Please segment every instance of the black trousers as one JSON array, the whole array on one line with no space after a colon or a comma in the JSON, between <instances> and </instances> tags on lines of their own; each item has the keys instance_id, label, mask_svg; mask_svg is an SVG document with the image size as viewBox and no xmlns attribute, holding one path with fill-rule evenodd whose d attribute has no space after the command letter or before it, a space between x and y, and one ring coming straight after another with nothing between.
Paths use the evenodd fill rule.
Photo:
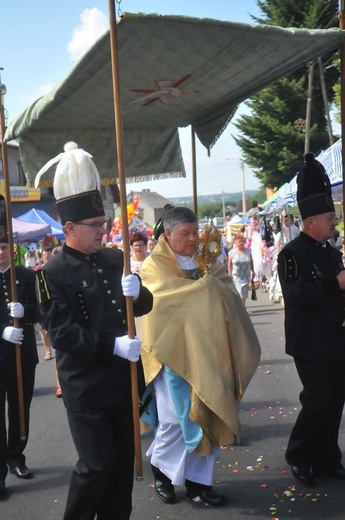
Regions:
<instances>
[{"instance_id":1,"label":"black trousers","mask_svg":"<svg viewBox=\"0 0 345 520\"><path fill-rule=\"evenodd\" d=\"M337 469L341 466L341 460L342 454L338 444L338 436L345 398L345 362L333 362L295 359L295 365L302 383L303 387L300 397L302 408L291 433L286 453L286 459L289 464L303 467L328 470Z\"/></svg>"},{"instance_id":2,"label":"black trousers","mask_svg":"<svg viewBox=\"0 0 345 520\"><path fill-rule=\"evenodd\" d=\"M132 409L130 404L121 408L96 412L67 412L71 433L79 458L71 478L69 492L64 516L64 520L118 520L129 520L132 508L132 501L134 450Z\"/></svg>"},{"instance_id":3,"label":"black trousers","mask_svg":"<svg viewBox=\"0 0 345 520\"><path fill-rule=\"evenodd\" d=\"M23 453L27 444L29 435L29 423L30 407L34 388L35 374L35 365L34 367L23 369L22 372L24 411L25 439L20 439L20 426L19 411L18 390L17 375L15 370L0 371L0 479L5 479L7 474L7 463L12 466L23 465L26 459ZM8 418L8 432L6 426L6 400L8 408L7 410Z\"/></svg>"}]
</instances>

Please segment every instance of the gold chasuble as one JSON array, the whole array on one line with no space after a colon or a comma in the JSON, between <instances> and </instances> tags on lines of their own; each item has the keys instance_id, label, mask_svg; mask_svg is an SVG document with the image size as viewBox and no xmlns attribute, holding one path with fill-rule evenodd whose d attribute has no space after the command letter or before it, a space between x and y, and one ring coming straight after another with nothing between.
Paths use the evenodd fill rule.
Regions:
<instances>
[{"instance_id":1,"label":"gold chasuble","mask_svg":"<svg viewBox=\"0 0 345 520\"><path fill-rule=\"evenodd\" d=\"M209 274L195 280L190 278L190 273L181 269L172 250L162 235L154 249L144 262L140 274L143 283L154 295L153 309L150 313L136 320L138 335L142 341L142 360L147 385L153 380L163 365L168 366L189 383L191 402L190 419L199 425L204 433L202 441L194 451L200 455L209 455L213 447L233 443L235 439L239 442L241 429L238 415L237 406L258 366L261 351L256 333L246 310L224 266L218 261L212 265Z\"/></svg>"}]
</instances>

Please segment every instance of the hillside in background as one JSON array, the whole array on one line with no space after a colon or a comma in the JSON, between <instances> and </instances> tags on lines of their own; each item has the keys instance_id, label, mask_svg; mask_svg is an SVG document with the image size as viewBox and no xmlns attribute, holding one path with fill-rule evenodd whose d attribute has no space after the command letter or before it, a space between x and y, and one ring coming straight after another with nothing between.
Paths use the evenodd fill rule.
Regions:
<instances>
[{"instance_id":1,"label":"hillside in background","mask_svg":"<svg viewBox=\"0 0 345 520\"><path fill-rule=\"evenodd\" d=\"M198 195L198 205L213 203L222 203L224 198L224 202L237 202L242 200L242 192L233 193L229 193L223 192L223 193L211 195ZM187 197L169 198L170 201L175 205L181 205L183 206L188 205L192 205L193 199L191 195ZM246 190L246 198L250 199L254 198L258 190Z\"/></svg>"}]
</instances>

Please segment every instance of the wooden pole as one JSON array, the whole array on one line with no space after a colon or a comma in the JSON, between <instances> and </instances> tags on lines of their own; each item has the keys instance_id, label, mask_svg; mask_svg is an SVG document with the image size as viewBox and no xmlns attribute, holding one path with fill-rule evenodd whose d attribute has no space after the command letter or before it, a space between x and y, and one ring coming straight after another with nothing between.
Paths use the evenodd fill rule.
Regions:
<instances>
[{"instance_id":1,"label":"wooden pole","mask_svg":"<svg viewBox=\"0 0 345 520\"><path fill-rule=\"evenodd\" d=\"M322 60L321 58L318 58L318 63L319 67L320 77L324 107L327 124L327 127L329 138L330 147L334 142L332 131L332 127L329 108L326 85L325 80L324 69L323 65Z\"/></svg>"},{"instance_id":2,"label":"wooden pole","mask_svg":"<svg viewBox=\"0 0 345 520\"><path fill-rule=\"evenodd\" d=\"M7 146L4 139L5 133L5 120L3 96L6 91L5 86L0 82L0 118L1 134L2 156L3 171L4 179L5 191L6 211L7 225L8 241L10 253L10 271L11 289L12 301L17 303L17 292L14 255L13 232L12 224L11 201L7 151ZM15 344L16 360L17 381L18 395L18 403L20 434L20 439L25 440L26 438L24 412L23 384L22 375L21 352L21 345ZM19 327L19 319L14 317L14 327Z\"/></svg>"},{"instance_id":3,"label":"wooden pole","mask_svg":"<svg viewBox=\"0 0 345 520\"><path fill-rule=\"evenodd\" d=\"M341 98L341 113L342 147L342 163L343 185L343 207L342 205L343 221L345 218L345 184L344 180L345 164L345 42L343 41L340 48L340 64ZM345 28L345 19L344 0L339 0L339 28L344 31Z\"/></svg>"},{"instance_id":4,"label":"wooden pole","mask_svg":"<svg viewBox=\"0 0 345 520\"><path fill-rule=\"evenodd\" d=\"M111 56L114 105L115 126L119 182L120 194L120 204L122 220L122 231L125 275L131 274L130 261L129 238L127 212L127 200L125 178L124 144L123 137L123 130L120 89L119 58L117 36L115 6L113 0L108 0L109 8ZM140 432L139 401L137 370L136 362L131 362L131 376L132 398L134 430L136 476L138 480L143 478ZM128 334L130 338L135 338L135 330L133 306L133 298L126 297L126 303L128 330Z\"/></svg>"},{"instance_id":5,"label":"wooden pole","mask_svg":"<svg viewBox=\"0 0 345 520\"><path fill-rule=\"evenodd\" d=\"M307 98L306 117L305 140L305 145L304 152L305 154L309 152L310 142L310 137L311 115L312 96L313 86L313 80L314 66L314 62L309 63L308 80L308 93Z\"/></svg>"},{"instance_id":6,"label":"wooden pole","mask_svg":"<svg viewBox=\"0 0 345 520\"><path fill-rule=\"evenodd\" d=\"M193 210L196 215L198 214L197 188L197 177L196 156L196 148L195 131L191 125L191 138L192 160L192 180L193 202Z\"/></svg>"}]
</instances>

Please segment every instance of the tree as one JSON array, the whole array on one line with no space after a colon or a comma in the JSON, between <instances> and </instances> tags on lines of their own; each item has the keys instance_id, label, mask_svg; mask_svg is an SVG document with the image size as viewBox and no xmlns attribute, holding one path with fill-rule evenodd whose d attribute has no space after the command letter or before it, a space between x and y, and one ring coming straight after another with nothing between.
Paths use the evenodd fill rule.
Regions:
<instances>
[{"instance_id":1,"label":"tree","mask_svg":"<svg viewBox=\"0 0 345 520\"><path fill-rule=\"evenodd\" d=\"M293 178L303 161L305 134L295 129L295 120L305 119L306 109L309 67L303 67L294 73L276 82L248 100L246 104L250 110L250 114L242 114L234 123L241 135L234 138L240 148L244 159L264 185L271 188L278 187ZM263 18L251 17L257 22L262 24L288 27L327 28L338 25L338 0L304 0L300 2L293 0L258 0L257 3L263 14ZM316 155L329 146L326 117L322 94L319 70L316 63L314 72L310 135L310 148ZM328 100L332 102L334 94L333 87L339 76L339 72L334 66L324 70ZM326 61L331 63L332 56L327 56Z\"/></svg>"},{"instance_id":2,"label":"tree","mask_svg":"<svg viewBox=\"0 0 345 520\"><path fill-rule=\"evenodd\" d=\"M218 216L222 216L222 203L213 202L211 203L204 204L199 206L198 211L198 215L201 219L206 217L211 218Z\"/></svg>"}]
</instances>

